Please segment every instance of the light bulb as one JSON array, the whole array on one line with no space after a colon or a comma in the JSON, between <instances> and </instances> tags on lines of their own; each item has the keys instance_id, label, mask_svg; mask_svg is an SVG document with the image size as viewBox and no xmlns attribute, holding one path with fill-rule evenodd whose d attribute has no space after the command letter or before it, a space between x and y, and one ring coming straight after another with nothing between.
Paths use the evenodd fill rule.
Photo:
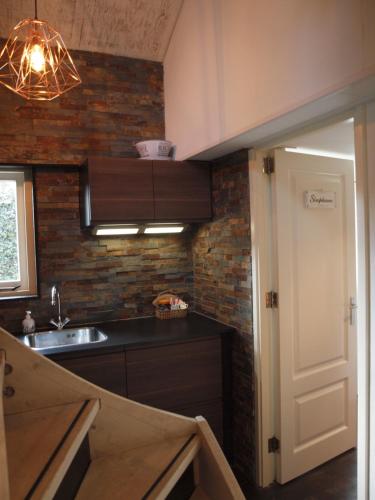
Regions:
<instances>
[{"instance_id":1,"label":"light bulb","mask_svg":"<svg viewBox=\"0 0 375 500\"><path fill-rule=\"evenodd\" d=\"M45 66L45 59L42 47L38 44L34 44L31 49L30 52L29 57L31 68L36 72L40 72L44 70Z\"/></svg>"}]
</instances>

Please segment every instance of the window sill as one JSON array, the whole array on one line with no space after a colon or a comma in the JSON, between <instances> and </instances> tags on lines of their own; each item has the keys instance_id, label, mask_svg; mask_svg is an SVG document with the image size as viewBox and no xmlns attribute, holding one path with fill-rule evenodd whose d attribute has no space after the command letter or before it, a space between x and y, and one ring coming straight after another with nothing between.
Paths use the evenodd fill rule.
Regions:
<instances>
[{"instance_id":1,"label":"window sill","mask_svg":"<svg viewBox=\"0 0 375 500\"><path fill-rule=\"evenodd\" d=\"M0 301L15 300L22 300L39 298L39 294L35 293L32 293L28 294L24 292L18 295L14 295L10 296L0 295Z\"/></svg>"}]
</instances>

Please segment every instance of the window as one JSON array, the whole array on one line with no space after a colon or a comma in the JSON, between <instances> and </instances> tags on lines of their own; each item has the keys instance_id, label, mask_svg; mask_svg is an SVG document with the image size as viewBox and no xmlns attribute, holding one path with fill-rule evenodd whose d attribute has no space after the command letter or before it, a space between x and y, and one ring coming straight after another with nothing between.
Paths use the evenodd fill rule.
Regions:
<instances>
[{"instance_id":1,"label":"window","mask_svg":"<svg viewBox=\"0 0 375 500\"><path fill-rule=\"evenodd\" d=\"M27 170L14 170L10 169L0 169L0 299L5 299L37 295L36 263L33 204L32 181L31 172Z\"/></svg>"}]
</instances>

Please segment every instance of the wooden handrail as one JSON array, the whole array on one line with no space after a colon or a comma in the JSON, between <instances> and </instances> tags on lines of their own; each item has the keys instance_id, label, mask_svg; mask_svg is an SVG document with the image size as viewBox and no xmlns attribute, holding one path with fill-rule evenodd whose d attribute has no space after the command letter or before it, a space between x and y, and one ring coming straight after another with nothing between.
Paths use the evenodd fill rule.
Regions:
<instances>
[{"instance_id":1,"label":"wooden handrail","mask_svg":"<svg viewBox=\"0 0 375 500\"><path fill-rule=\"evenodd\" d=\"M157 480L155 483L143 497L144 500L160 500L166 498L182 475L198 453L200 445L199 439L196 435L192 435L185 444L161 476Z\"/></svg>"},{"instance_id":2,"label":"wooden handrail","mask_svg":"<svg viewBox=\"0 0 375 500\"><path fill-rule=\"evenodd\" d=\"M0 498L6 500L10 500L9 485L9 476L8 471L7 452L6 445L5 426L4 419L3 396L4 379L5 371L5 365L6 361L5 352L2 350L0 350L0 386L1 390L0 405Z\"/></svg>"},{"instance_id":3,"label":"wooden handrail","mask_svg":"<svg viewBox=\"0 0 375 500\"><path fill-rule=\"evenodd\" d=\"M213 433L206 420L202 417L196 417L199 431L199 436L201 440L201 448L199 456L199 485L208 497L217 500L246 500L237 481Z\"/></svg>"},{"instance_id":4,"label":"wooden handrail","mask_svg":"<svg viewBox=\"0 0 375 500\"><path fill-rule=\"evenodd\" d=\"M241 490L207 422L202 418L193 419L146 406L111 393L73 374L25 346L13 336L0 327L0 344L7 354L7 360L14 368L6 384L16 388L14 396L2 401L0 416L0 454L0 499L9 500L9 482L5 466L7 457L5 446L3 407L6 418L11 420L19 415L32 411L44 413L46 409L60 405L75 404L83 400L100 400L100 408L89 431L91 463L76 497L80 500L111 498L111 488L118 495L120 491L123 498L141 498L147 491L149 499L161 500L172 489L187 466L194 462L195 499L226 500L245 500ZM66 446L61 450L58 469L49 468L48 484L39 481L38 492L51 498L69 463L75 452L66 440ZM3 354L0 377L3 382L5 359ZM74 442L80 442L78 438L88 431L88 424ZM189 439L192 434L196 434L193 439ZM21 476L25 471L19 470Z\"/></svg>"}]
</instances>

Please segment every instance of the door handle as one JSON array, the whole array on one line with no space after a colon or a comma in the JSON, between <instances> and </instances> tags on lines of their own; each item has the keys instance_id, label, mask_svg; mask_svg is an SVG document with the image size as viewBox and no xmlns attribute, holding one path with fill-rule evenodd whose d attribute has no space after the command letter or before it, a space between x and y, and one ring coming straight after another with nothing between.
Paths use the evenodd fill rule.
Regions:
<instances>
[{"instance_id":1,"label":"door handle","mask_svg":"<svg viewBox=\"0 0 375 500\"><path fill-rule=\"evenodd\" d=\"M354 325L354 324L356 320L356 310L358 307L356 303L355 297L350 297L349 312L349 319L350 325Z\"/></svg>"}]
</instances>

